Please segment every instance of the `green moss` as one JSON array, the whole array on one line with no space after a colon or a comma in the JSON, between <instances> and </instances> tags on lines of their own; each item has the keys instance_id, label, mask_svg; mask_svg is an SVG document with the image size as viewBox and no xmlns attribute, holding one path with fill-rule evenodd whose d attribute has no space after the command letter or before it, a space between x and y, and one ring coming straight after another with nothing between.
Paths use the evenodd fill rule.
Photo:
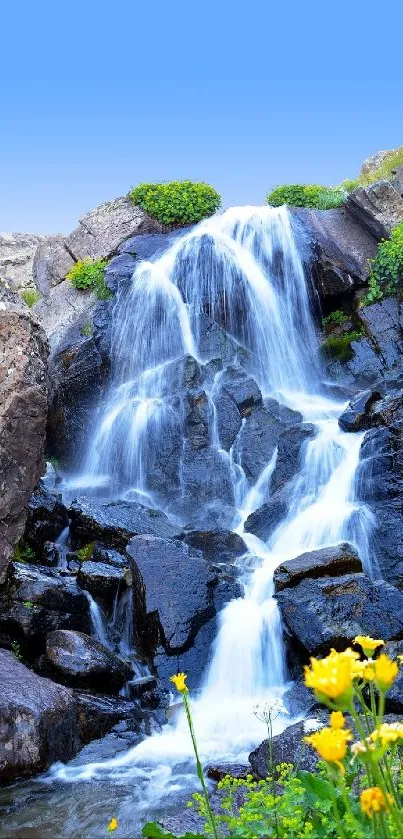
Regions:
<instances>
[{"instance_id":1,"label":"green moss","mask_svg":"<svg viewBox=\"0 0 403 839\"><path fill-rule=\"evenodd\" d=\"M145 183L131 189L129 196L133 203L139 206L163 225L183 225L196 223L203 219L212 215L217 211L221 203L221 198L214 188L204 183L196 183L189 180L185 181L175 181L168 183Z\"/></svg>"},{"instance_id":2,"label":"green moss","mask_svg":"<svg viewBox=\"0 0 403 839\"><path fill-rule=\"evenodd\" d=\"M22 538L15 547L13 552L12 561L20 563L31 563L35 562L36 556L34 551Z\"/></svg>"},{"instance_id":3,"label":"green moss","mask_svg":"<svg viewBox=\"0 0 403 839\"><path fill-rule=\"evenodd\" d=\"M348 315L341 310L335 310L324 317L322 322L323 326L334 325L341 325L348 319Z\"/></svg>"},{"instance_id":4,"label":"green moss","mask_svg":"<svg viewBox=\"0 0 403 839\"><path fill-rule=\"evenodd\" d=\"M20 294L21 298L30 309L40 298L40 294L38 290L29 288L24 290Z\"/></svg>"},{"instance_id":5,"label":"green moss","mask_svg":"<svg viewBox=\"0 0 403 839\"><path fill-rule=\"evenodd\" d=\"M76 288L82 290L88 290L90 289L94 291L98 299L103 300L109 299L112 295L105 282L105 269L108 261L104 259L93 260L87 257L85 260L79 261L72 267L66 277L72 284Z\"/></svg>"},{"instance_id":6,"label":"green moss","mask_svg":"<svg viewBox=\"0 0 403 839\"><path fill-rule=\"evenodd\" d=\"M277 187L267 195L267 203L272 206L278 206L285 205L322 209L331 209L342 205L345 201L348 192L342 188L335 188L318 185L311 185L291 184L289 185L282 185Z\"/></svg>"},{"instance_id":7,"label":"green moss","mask_svg":"<svg viewBox=\"0 0 403 839\"><path fill-rule=\"evenodd\" d=\"M358 341L365 333L361 330L354 330L342 335L330 335L322 344L322 351L334 358L340 361L346 361L351 359L353 354L351 343L354 341Z\"/></svg>"},{"instance_id":8,"label":"green moss","mask_svg":"<svg viewBox=\"0 0 403 839\"><path fill-rule=\"evenodd\" d=\"M18 641L14 640L11 643L11 650L16 658L21 661L23 657L21 651L20 645Z\"/></svg>"},{"instance_id":9,"label":"green moss","mask_svg":"<svg viewBox=\"0 0 403 839\"><path fill-rule=\"evenodd\" d=\"M91 337L93 333L94 328L92 323L90 322L86 322L88 323L84 324L81 330L81 335L84 337Z\"/></svg>"},{"instance_id":10,"label":"green moss","mask_svg":"<svg viewBox=\"0 0 403 839\"><path fill-rule=\"evenodd\" d=\"M25 602L24 600L22 605L26 608L30 609L34 609L35 607L33 602L29 600L26 600Z\"/></svg>"},{"instance_id":11,"label":"green moss","mask_svg":"<svg viewBox=\"0 0 403 839\"><path fill-rule=\"evenodd\" d=\"M88 543L76 551L76 554L79 560L82 562L88 561L91 557L93 553L94 547L94 542L90 542L92 543Z\"/></svg>"}]
</instances>

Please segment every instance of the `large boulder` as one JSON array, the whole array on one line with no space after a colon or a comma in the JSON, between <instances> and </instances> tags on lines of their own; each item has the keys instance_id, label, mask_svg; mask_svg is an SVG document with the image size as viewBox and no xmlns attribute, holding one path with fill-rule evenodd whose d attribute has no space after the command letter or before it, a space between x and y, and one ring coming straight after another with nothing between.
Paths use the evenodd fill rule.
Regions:
<instances>
[{"instance_id":1,"label":"large boulder","mask_svg":"<svg viewBox=\"0 0 403 839\"><path fill-rule=\"evenodd\" d=\"M359 431L365 429L371 424L370 417L370 412L373 405L380 398L380 394L377 391L368 390L358 393L350 402L339 418L339 424L342 429L346 431Z\"/></svg>"},{"instance_id":2,"label":"large boulder","mask_svg":"<svg viewBox=\"0 0 403 839\"><path fill-rule=\"evenodd\" d=\"M28 287L34 287L33 270L34 257L38 247L45 239L45 237L38 235L23 233L0 233L0 280L5 281L13 291L17 292Z\"/></svg>"},{"instance_id":3,"label":"large boulder","mask_svg":"<svg viewBox=\"0 0 403 839\"><path fill-rule=\"evenodd\" d=\"M41 479L30 499L28 505L28 514L24 537L25 539L32 547L42 549L45 542L54 542L64 528L68 526L68 518L66 509L62 501L62 495L54 491L50 491L45 484L44 480Z\"/></svg>"},{"instance_id":4,"label":"large boulder","mask_svg":"<svg viewBox=\"0 0 403 839\"><path fill-rule=\"evenodd\" d=\"M277 527L285 517L289 508L289 495L286 488L275 493L269 500L256 510L250 514L245 523L245 531L254 534L263 541L267 541Z\"/></svg>"},{"instance_id":5,"label":"large boulder","mask_svg":"<svg viewBox=\"0 0 403 839\"><path fill-rule=\"evenodd\" d=\"M27 308L0 282L0 583L4 580L7 566L15 544L22 534L25 526L27 503L41 475L45 471L44 452L47 409L47 381L46 372L47 344L43 331L31 317Z\"/></svg>"},{"instance_id":6,"label":"large boulder","mask_svg":"<svg viewBox=\"0 0 403 839\"><path fill-rule=\"evenodd\" d=\"M65 245L64 237L60 235L48 236L40 242L35 252L32 269L34 282L42 296L49 297L53 288L62 282L75 263L74 259L68 250Z\"/></svg>"},{"instance_id":7,"label":"large boulder","mask_svg":"<svg viewBox=\"0 0 403 839\"><path fill-rule=\"evenodd\" d=\"M283 763L291 764L303 770L314 772L318 759L316 753L304 743L304 736L305 732L303 722L297 722L284 730L281 734L274 736L272 745L273 753L272 757L275 765ZM269 742L266 738L249 756L249 759L254 776L260 780L265 780L269 774L270 758Z\"/></svg>"},{"instance_id":8,"label":"large boulder","mask_svg":"<svg viewBox=\"0 0 403 839\"><path fill-rule=\"evenodd\" d=\"M46 655L52 672L55 678L73 686L89 687L112 693L118 692L123 685L130 677L132 673L131 667L114 653L107 649L92 637L84 633L68 630L58 630L48 634L46 641Z\"/></svg>"},{"instance_id":9,"label":"large boulder","mask_svg":"<svg viewBox=\"0 0 403 839\"><path fill-rule=\"evenodd\" d=\"M302 579L328 576L337 577L352 572L362 572L362 563L355 548L346 542L341 544L324 548L303 554L282 564L275 569L274 576L275 590L278 592L284 589L298 584Z\"/></svg>"},{"instance_id":10,"label":"large boulder","mask_svg":"<svg viewBox=\"0 0 403 839\"><path fill-rule=\"evenodd\" d=\"M77 752L78 744L76 721L76 704L71 691L35 674L24 665L11 653L5 650L0 650L0 680L1 684L0 701L0 780L4 782L43 771L52 763L58 760L68 761Z\"/></svg>"},{"instance_id":11,"label":"large boulder","mask_svg":"<svg viewBox=\"0 0 403 839\"><path fill-rule=\"evenodd\" d=\"M108 610L112 604L117 594L125 589L128 578L128 561L125 568L98 561L86 561L83 562L77 575L77 581L81 588L89 592L104 609Z\"/></svg>"},{"instance_id":12,"label":"large boulder","mask_svg":"<svg viewBox=\"0 0 403 839\"><path fill-rule=\"evenodd\" d=\"M51 349L55 350L61 340L72 325L79 330L91 321L92 313L96 303L95 293L89 290L83 291L74 287L69 280L64 280L55 287L52 287L48 295L41 298L32 308L32 313L39 322L47 335Z\"/></svg>"},{"instance_id":13,"label":"large boulder","mask_svg":"<svg viewBox=\"0 0 403 839\"><path fill-rule=\"evenodd\" d=\"M73 538L83 544L93 541L100 541L117 550L123 550L132 537L141 534L148 534L169 539L176 538L181 534L181 530L170 522L165 514L136 502L117 501L102 503L92 499L80 498L71 505L69 512L72 521L71 526L71 533Z\"/></svg>"},{"instance_id":14,"label":"large boulder","mask_svg":"<svg viewBox=\"0 0 403 839\"><path fill-rule=\"evenodd\" d=\"M403 593L381 579L372 581L363 574L348 574L338 578L324 577L316 579L306 578L296 585L284 589L277 594L277 599L283 620L291 632L297 643L302 646L308 656L327 653L331 648L344 649L356 635L366 634L389 641L403 637Z\"/></svg>"},{"instance_id":15,"label":"large boulder","mask_svg":"<svg viewBox=\"0 0 403 839\"><path fill-rule=\"evenodd\" d=\"M271 479L270 490L273 494L284 487L287 483L293 479L300 470L303 459L303 454L307 441L311 439L315 436L315 427L309 423L304 423L300 425L295 425L287 429L281 433L278 442L277 458L275 468Z\"/></svg>"},{"instance_id":16,"label":"large boulder","mask_svg":"<svg viewBox=\"0 0 403 839\"><path fill-rule=\"evenodd\" d=\"M77 706L77 715L78 733L81 743L85 744L96 738L104 737L117 723L123 720L128 728L135 731L139 730L142 724L144 714L141 710L138 702L119 697L93 694L76 690L74 694Z\"/></svg>"},{"instance_id":17,"label":"large boulder","mask_svg":"<svg viewBox=\"0 0 403 839\"><path fill-rule=\"evenodd\" d=\"M378 240L389 237L392 229L403 220L403 198L388 180L380 180L365 187L360 187L349 193L346 204L347 211L359 224Z\"/></svg>"}]
</instances>

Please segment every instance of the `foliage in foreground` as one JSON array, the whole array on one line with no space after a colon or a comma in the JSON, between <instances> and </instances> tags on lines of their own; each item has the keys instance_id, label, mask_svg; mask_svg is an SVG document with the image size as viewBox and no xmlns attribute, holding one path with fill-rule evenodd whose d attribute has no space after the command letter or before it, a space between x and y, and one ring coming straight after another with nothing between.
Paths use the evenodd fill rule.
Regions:
<instances>
[{"instance_id":1,"label":"foliage in foreground","mask_svg":"<svg viewBox=\"0 0 403 839\"><path fill-rule=\"evenodd\" d=\"M212 215L217 211L221 203L221 198L218 192L208 184L187 181L174 181L169 183L141 184L129 192L129 196L132 201L160 223L167 225L183 225L196 223L203 219Z\"/></svg>"},{"instance_id":2,"label":"foliage in foreground","mask_svg":"<svg viewBox=\"0 0 403 839\"><path fill-rule=\"evenodd\" d=\"M369 278L368 292L363 300L363 304L366 305L376 302L382 299L386 296L396 294L401 295L403 282L403 222L392 230L390 238L379 243L377 255L371 262L371 272Z\"/></svg>"},{"instance_id":3,"label":"foliage in foreground","mask_svg":"<svg viewBox=\"0 0 403 839\"><path fill-rule=\"evenodd\" d=\"M330 209L341 206L345 202L347 195L347 191L343 188L337 188L314 185L288 184L290 185L282 185L277 187L267 195L267 203L272 206L277 207L285 204L292 206L322 209Z\"/></svg>"},{"instance_id":4,"label":"foliage in foreground","mask_svg":"<svg viewBox=\"0 0 403 839\"><path fill-rule=\"evenodd\" d=\"M84 260L79 261L72 267L66 277L72 284L76 288L82 290L93 290L99 300L106 300L111 297L111 293L108 288L105 281L105 268L107 264L107 260L103 259L93 260L88 258Z\"/></svg>"},{"instance_id":5,"label":"foliage in foreground","mask_svg":"<svg viewBox=\"0 0 403 839\"><path fill-rule=\"evenodd\" d=\"M206 821L203 834L186 834L180 839L195 839L227 837L234 839L340 839L400 839L403 835L403 783L402 772L403 722L385 723L384 716L386 695L396 680L403 656L397 656L397 662L379 651L384 645L384 640L357 635L352 644L361 652L349 648L342 652L331 651L324 659L311 658L310 666L305 668L305 685L312 689L317 700L330 709L329 724L304 738L305 742L313 748L320 760L315 772L300 771L289 764L273 765L272 706L268 701L262 718L267 724L269 757L267 780L257 781L250 776L244 781L226 777L219 785L222 794L219 813L213 813L199 760L186 683L186 675L182 673L172 678L183 699L193 744L202 791L194 796L193 804ZM149 839L174 839L173 834L166 832L154 822L143 827L143 836Z\"/></svg>"}]
</instances>

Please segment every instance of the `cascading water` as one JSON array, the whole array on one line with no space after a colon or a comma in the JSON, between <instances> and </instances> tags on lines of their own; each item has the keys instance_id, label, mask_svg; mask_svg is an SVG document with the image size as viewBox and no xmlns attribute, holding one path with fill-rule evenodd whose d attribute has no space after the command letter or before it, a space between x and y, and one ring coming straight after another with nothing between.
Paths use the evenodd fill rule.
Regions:
<instances>
[{"instance_id":1,"label":"cascading water","mask_svg":"<svg viewBox=\"0 0 403 839\"><path fill-rule=\"evenodd\" d=\"M186 480L186 447L183 404L179 398L183 377L183 356L191 356L208 371L215 354L207 349L205 324L219 325L232 340L230 363L235 367L240 363L256 380L263 394L301 413L304 421L314 425L314 436L304 445L302 466L289 491L289 511L266 544L243 530L246 518L267 499L276 459L276 450L254 484L246 474L240 461L245 420L229 450L222 445L216 413L216 400L222 372L214 369L203 385L211 416L209 445L213 463L226 470L232 494L233 526L249 548L244 558L245 597L231 601L220 615L220 626L200 696L194 703L194 719L203 758L242 759L265 732L252 714L252 705L271 694L282 694L286 679L280 618L273 592L273 571L278 564L309 550L349 540L359 549L368 573L372 573L369 538L373 522L369 510L355 499L355 478L363 434L343 434L337 422L344 405L328 397L321 386L321 373L313 315L314 301L297 248L286 208L236 208L205 222L180 239L157 261L139 265L128 293L122 290L115 305L113 331L113 383L105 410L97 420L80 485L107 498L142 498L181 519ZM147 809L154 794L150 789L150 778L159 794L182 786L180 768L192 753L184 719L180 714L176 721L132 749L111 760L74 767L54 767L53 776L72 781L100 777L136 777L140 783L142 806ZM162 440L176 440L181 439L175 469L161 478ZM203 509L208 526L212 497L192 500Z\"/></svg>"}]
</instances>

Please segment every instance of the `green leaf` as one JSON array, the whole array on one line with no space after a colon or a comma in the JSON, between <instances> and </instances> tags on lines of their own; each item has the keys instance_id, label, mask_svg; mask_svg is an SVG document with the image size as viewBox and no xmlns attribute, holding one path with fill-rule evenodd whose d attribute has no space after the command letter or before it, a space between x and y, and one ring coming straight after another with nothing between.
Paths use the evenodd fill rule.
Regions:
<instances>
[{"instance_id":1,"label":"green leaf","mask_svg":"<svg viewBox=\"0 0 403 839\"><path fill-rule=\"evenodd\" d=\"M161 826L156 823L152 822L145 825L142 830L142 836L146 839L206 839L202 834L188 833L184 834L181 836L176 836L170 832L166 832Z\"/></svg>"},{"instance_id":2,"label":"green leaf","mask_svg":"<svg viewBox=\"0 0 403 839\"><path fill-rule=\"evenodd\" d=\"M332 788L329 782L325 779L319 777L305 770L299 770L297 773L297 777L301 782L305 790L306 794L314 798L322 801L331 800L332 794Z\"/></svg>"}]
</instances>

